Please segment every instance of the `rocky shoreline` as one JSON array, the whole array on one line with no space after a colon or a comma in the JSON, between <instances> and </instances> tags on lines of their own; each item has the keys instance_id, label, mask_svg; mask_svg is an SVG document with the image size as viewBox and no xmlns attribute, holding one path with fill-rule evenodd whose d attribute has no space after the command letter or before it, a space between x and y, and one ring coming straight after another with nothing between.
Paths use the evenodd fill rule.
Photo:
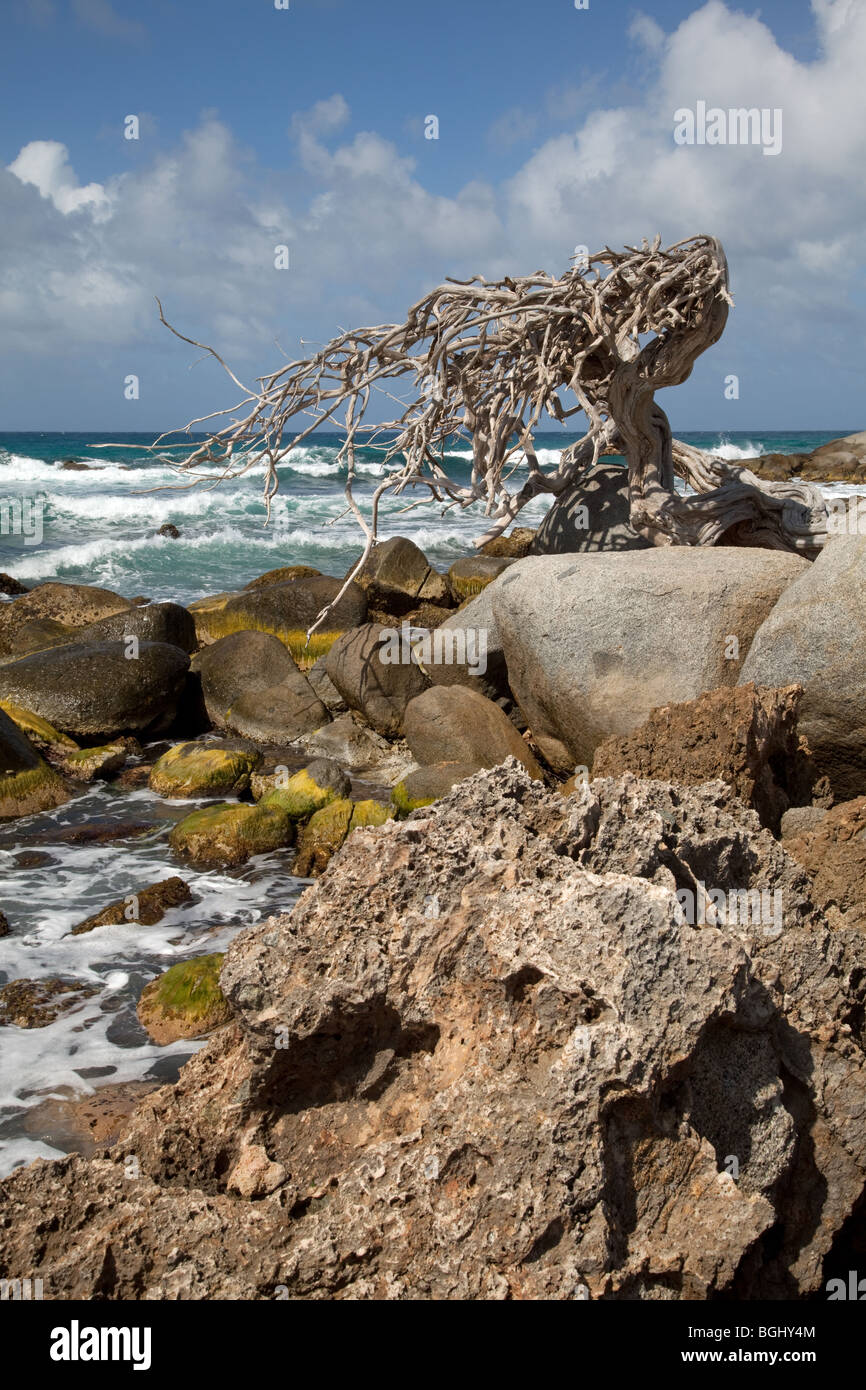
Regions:
<instances>
[{"instance_id":1,"label":"rocky shoreline","mask_svg":"<svg viewBox=\"0 0 866 1390\"><path fill-rule=\"evenodd\" d=\"M866 537L834 536L814 563L785 552L735 547L648 549L629 529L618 474L601 464L582 495L598 502L582 535L574 535L575 499L565 498L538 533L516 532L440 574L405 537L380 544L355 582L290 565L184 607L53 582L16 594L0 607L0 818L20 819L24 851L32 816L71 803L93 784L145 789L178 810L167 840L177 872L81 917L70 936L154 922L190 898L184 870L236 866L277 850L309 885L295 909L238 933L225 949L181 960L142 989L138 1020L155 1043L208 1038L172 1084L139 1096L114 1092L80 1118L63 1121L79 1154L19 1170L0 1182L0 1276L41 1278L50 1298L801 1298L819 1293L843 1245L861 1237L864 1205L866 696L862 658ZM21 977L0 982L0 1032L41 1026L84 1006L88 981ZM337 597L326 622L307 644L306 629Z\"/></svg>"}]
</instances>

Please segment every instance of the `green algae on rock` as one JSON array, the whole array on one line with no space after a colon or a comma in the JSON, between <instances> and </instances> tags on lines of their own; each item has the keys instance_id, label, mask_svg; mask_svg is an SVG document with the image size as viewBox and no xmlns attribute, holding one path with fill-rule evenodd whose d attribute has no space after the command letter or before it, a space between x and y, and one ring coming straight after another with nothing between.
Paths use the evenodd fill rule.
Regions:
<instances>
[{"instance_id":1,"label":"green algae on rock","mask_svg":"<svg viewBox=\"0 0 866 1390\"><path fill-rule=\"evenodd\" d=\"M243 863L253 855L268 852L292 843L294 836L294 824L284 810L275 805L266 806L241 803L218 803L193 812L173 828L169 836L169 844L174 851L196 864L207 865L216 864L235 865Z\"/></svg>"},{"instance_id":2,"label":"green algae on rock","mask_svg":"<svg viewBox=\"0 0 866 1390\"><path fill-rule=\"evenodd\" d=\"M476 596L514 562L513 558L502 556L477 555L460 558L453 563L448 572L448 579L455 597L461 602Z\"/></svg>"},{"instance_id":3,"label":"green algae on rock","mask_svg":"<svg viewBox=\"0 0 866 1390\"><path fill-rule=\"evenodd\" d=\"M231 1018L231 1010L220 988L219 975L224 958L223 953L213 953L177 963L146 986L137 1005L138 1019L154 1041L161 1045L180 1039L196 1037L221 1025Z\"/></svg>"},{"instance_id":4,"label":"green algae on rock","mask_svg":"<svg viewBox=\"0 0 866 1390\"><path fill-rule=\"evenodd\" d=\"M331 858L354 829L381 825L395 816L395 808L373 799L355 802L342 798L331 803L315 813L299 832L298 851L293 872L300 877L313 877L323 872Z\"/></svg>"},{"instance_id":5,"label":"green algae on rock","mask_svg":"<svg viewBox=\"0 0 866 1390\"><path fill-rule=\"evenodd\" d=\"M207 744L188 742L173 746L154 764L149 780L150 789L167 798L180 798L206 796L240 795L248 789L251 775L261 763L263 757L258 751L231 748L220 744Z\"/></svg>"},{"instance_id":6,"label":"green algae on rock","mask_svg":"<svg viewBox=\"0 0 866 1390\"><path fill-rule=\"evenodd\" d=\"M130 740L118 740L107 744L91 748L76 748L72 751L64 751L57 760L66 774L78 780L89 782L99 778L106 778L121 770L124 766L128 757Z\"/></svg>"},{"instance_id":7,"label":"green algae on rock","mask_svg":"<svg viewBox=\"0 0 866 1390\"><path fill-rule=\"evenodd\" d=\"M480 770L480 765L455 762L441 762L436 764L416 768L399 781L392 790L391 797L398 816L403 817L415 810L431 804L443 797L459 782L473 775Z\"/></svg>"},{"instance_id":8,"label":"green algae on rock","mask_svg":"<svg viewBox=\"0 0 866 1390\"><path fill-rule=\"evenodd\" d=\"M18 726L4 710L0 710L0 820L11 819L52 809L69 800L71 793L57 772L45 762Z\"/></svg>"},{"instance_id":9,"label":"green algae on rock","mask_svg":"<svg viewBox=\"0 0 866 1390\"><path fill-rule=\"evenodd\" d=\"M0 707L36 747L45 751L56 749L68 750L73 753L78 750L78 745L71 737L62 733L46 720L32 711L10 700L1 699Z\"/></svg>"},{"instance_id":10,"label":"green algae on rock","mask_svg":"<svg viewBox=\"0 0 866 1390\"><path fill-rule=\"evenodd\" d=\"M306 819L339 797L345 797L350 789L350 782L337 764L325 759L318 759L294 774L282 785L277 774L270 775L260 793L258 804L263 807L274 807L282 811L293 821Z\"/></svg>"}]
</instances>

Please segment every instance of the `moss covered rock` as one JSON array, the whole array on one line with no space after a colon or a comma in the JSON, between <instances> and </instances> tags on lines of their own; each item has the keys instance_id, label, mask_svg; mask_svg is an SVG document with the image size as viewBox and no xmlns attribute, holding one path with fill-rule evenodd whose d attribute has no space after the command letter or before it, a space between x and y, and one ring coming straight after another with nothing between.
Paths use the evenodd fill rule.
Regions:
<instances>
[{"instance_id":1,"label":"moss covered rock","mask_svg":"<svg viewBox=\"0 0 866 1390\"><path fill-rule=\"evenodd\" d=\"M107 778L122 770L126 762L129 751L128 741L118 740L98 747L79 749L63 753L59 760L62 770L71 777L88 782L102 778Z\"/></svg>"},{"instance_id":2,"label":"moss covered rock","mask_svg":"<svg viewBox=\"0 0 866 1390\"><path fill-rule=\"evenodd\" d=\"M219 630L219 616L228 600L236 596L236 591L227 591L215 595L205 596L186 605L194 620L197 641L202 647L216 642L222 634Z\"/></svg>"},{"instance_id":3,"label":"moss covered rock","mask_svg":"<svg viewBox=\"0 0 866 1390\"><path fill-rule=\"evenodd\" d=\"M220 988L219 975L224 956L221 952L177 963L146 986L138 1003L137 1010L139 1021L157 1044L166 1044L179 1039L197 1037L231 1020L231 1010Z\"/></svg>"},{"instance_id":4,"label":"moss covered rock","mask_svg":"<svg viewBox=\"0 0 866 1390\"><path fill-rule=\"evenodd\" d=\"M230 597L206 611L192 607L197 626L205 618L210 641L238 632L255 630L269 633L282 641L302 670L308 669L326 652L341 633L362 623L366 616L366 597L355 583L350 584L329 615L326 629L317 631L307 643L307 631L324 607L335 601L343 586L342 581L324 576L266 585L250 589Z\"/></svg>"},{"instance_id":5,"label":"moss covered rock","mask_svg":"<svg viewBox=\"0 0 866 1390\"><path fill-rule=\"evenodd\" d=\"M168 798L176 798L239 795L248 789L251 775L260 764L263 757L259 752L229 747L212 743L184 743L173 746L158 760L151 771L149 783L152 790Z\"/></svg>"},{"instance_id":6,"label":"moss covered rock","mask_svg":"<svg viewBox=\"0 0 866 1390\"><path fill-rule=\"evenodd\" d=\"M58 773L46 763L18 726L4 711L0 709L0 820L16 818L49 810L69 800L71 793Z\"/></svg>"},{"instance_id":7,"label":"moss covered rock","mask_svg":"<svg viewBox=\"0 0 866 1390\"><path fill-rule=\"evenodd\" d=\"M60 732L50 723L32 711L10 700L4 699L0 701L0 707L27 737L34 746L43 751L58 750L73 752L78 751L78 744L70 737Z\"/></svg>"},{"instance_id":8,"label":"moss covered rock","mask_svg":"<svg viewBox=\"0 0 866 1390\"><path fill-rule=\"evenodd\" d=\"M452 564L448 572L448 578L454 595L460 602L475 597L507 568L515 562L513 558L502 556L477 555L459 559Z\"/></svg>"},{"instance_id":9,"label":"moss covered rock","mask_svg":"<svg viewBox=\"0 0 866 1390\"><path fill-rule=\"evenodd\" d=\"M531 546L535 536L535 532L532 528L520 527L514 527L509 534L497 537L481 546L481 554L497 557L523 558L529 555Z\"/></svg>"},{"instance_id":10,"label":"moss covered rock","mask_svg":"<svg viewBox=\"0 0 866 1390\"><path fill-rule=\"evenodd\" d=\"M267 779L270 784L263 787L260 793L259 805L277 807L293 820L305 820L334 800L347 796L350 790L350 781L337 764L325 759L315 761L285 780L277 772Z\"/></svg>"},{"instance_id":11,"label":"moss covered rock","mask_svg":"<svg viewBox=\"0 0 866 1390\"><path fill-rule=\"evenodd\" d=\"M294 836L294 823L281 807L274 805L266 806L241 803L219 803L194 812L176 825L170 833L169 844L175 852L200 865L233 865L242 863L255 854L265 853L292 843Z\"/></svg>"},{"instance_id":12,"label":"moss covered rock","mask_svg":"<svg viewBox=\"0 0 866 1390\"><path fill-rule=\"evenodd\" d=\"M480 770L480 765L454 762L442 762L438 764L420 767L407 774L392 790L392 801L398 815L402 817L447 795L454 785Z\"/></svg>"},{"instance_id":13,"label":"moss covered rock","mask_svg":"<svg viewBox=\"0 0 866 1390\"><path fill-rule=\"evenodd\" d=\"M374 800L353 802L342 797L316 812L299 832L298 849L294 870L299 877L313 877L323 872L332 856L353 830L360 827L381 825L395 816L395 808Z\"/></svg>"}]
</instances>

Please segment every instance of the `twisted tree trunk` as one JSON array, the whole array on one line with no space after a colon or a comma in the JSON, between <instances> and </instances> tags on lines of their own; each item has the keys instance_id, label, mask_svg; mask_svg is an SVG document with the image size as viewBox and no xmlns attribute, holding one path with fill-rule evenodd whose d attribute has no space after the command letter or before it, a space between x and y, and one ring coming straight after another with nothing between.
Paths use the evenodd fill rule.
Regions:
<instances>
[{"instance_id":1,"label":"twisted tree trunk","mask_svg":"<svg viewBox=\"0 0 866 1390\"><path fill-rule=\"evenodd\" d=\"M731 303L725 254L716 238L699 235L662 250L659 239L617 253L607 248L559 278L543 273L491 282L477 276L466 282L448 281L411 308L404 323L344 332L312 358L288 363L246 388L213 349L177 334L215 357L246 396L228 412L230 423L210 433L179 457L165 454L162 436L152 447L155 454L191 477L190 486L238 477L264 460L267 509L279 486L278 465L322 424L341 425L345 437L336 459L347 468L346 501L366 537L359 568L376 542L380 498L422 488L425 498L449 507L480 506L490 523L476 545L500 535L530 500L541 493L561 494L604 454L622 451L628 462L632 525L657 545L745 544L795 550L813 556L826 541L827 510L816 487L762 481L747 470L701 453L674 439L665 413L654 399L657 390L685 382L698 356L720 339ZM564 450L556 467L541 467L533 437L549 416L563 424L580 411L589 423L583 438ZM400 415L377 426L362 423L374 390L396 401L391 378L407 377L412 395ZM364 512L355 495L357 452L361 446L378 451L386 472ZM471 441L473 463L470 484L457 483L448 469L456 438ZM293 439L284 432L299 416L312 420Z\"/></svg>"}]
</instances>

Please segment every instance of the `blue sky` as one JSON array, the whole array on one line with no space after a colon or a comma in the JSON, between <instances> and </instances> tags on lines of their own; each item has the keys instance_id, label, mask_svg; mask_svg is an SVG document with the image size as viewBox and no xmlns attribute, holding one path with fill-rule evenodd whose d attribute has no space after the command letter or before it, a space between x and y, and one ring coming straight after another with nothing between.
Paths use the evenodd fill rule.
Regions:
<instances>
[{"instance_id":1,"label":"blue sky","mask_svg":"<svg viewBox=\"0 0 866 1390\"><path fill-rule=\"evenodd\" d=\"M578 12L571 0L291 0L287 12L260 0L5 0L0 164L0 429L160 429L232 401L230 385L158 325L152 296L159 293L178 328L222 350L245 379L280 361L274 338L294 357L301 338L320 342L342 325L390 320L446 275L567 268L575 244L622 244L659 231L667 242L702 230L718 233L728 252L737 307L721 343L699 362L691 381L663 400L676 429L861 428L864 324L863 266L866 20L862 0L769 0L761 6L675 0L642 4L595 0ZM698 102L783 109L785 139L778 159L755 148L678 148L673 142L673 111ZM279 241L290 246L291 270L275 272L272 247ZM141 377L141 399L125 402L121 382L129 372ZM725 400L722 383L728 373L740 375L740 400ZM140 139L123 139L124 117L139 116ZM439 139L424 139L424 117L438 116Z\"/></svg>"}]
</instances>

